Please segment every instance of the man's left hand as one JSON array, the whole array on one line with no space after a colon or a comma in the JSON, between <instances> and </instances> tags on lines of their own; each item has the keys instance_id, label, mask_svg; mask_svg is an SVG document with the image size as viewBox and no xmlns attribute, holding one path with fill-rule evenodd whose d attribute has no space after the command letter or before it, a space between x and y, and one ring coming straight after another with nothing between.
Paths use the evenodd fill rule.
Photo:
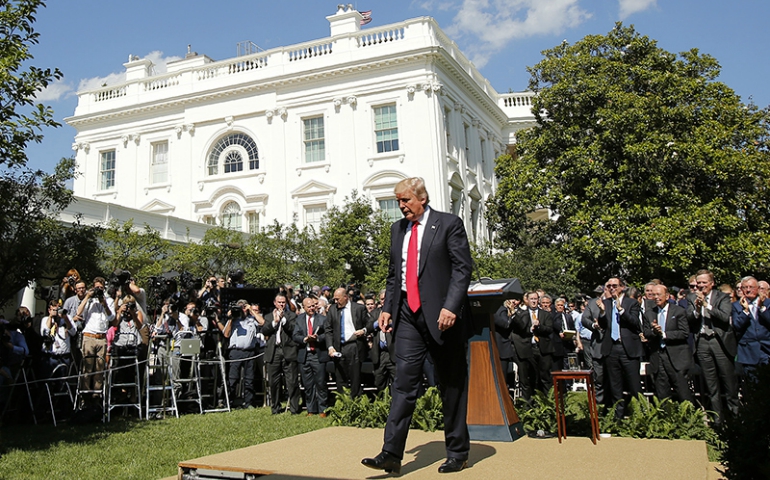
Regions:
<instances>
[{"instance_id":1,"label":"man's left hand","mask_svg":"<svg viewBox=\"0 0 770 480\"><path fill-rule=\"evenodd\" d=\"M440 331L445 331L452 327L455 323L457 315L445 308L442 308L438 321L438 326Z\"/></svg>"}]
</instances>

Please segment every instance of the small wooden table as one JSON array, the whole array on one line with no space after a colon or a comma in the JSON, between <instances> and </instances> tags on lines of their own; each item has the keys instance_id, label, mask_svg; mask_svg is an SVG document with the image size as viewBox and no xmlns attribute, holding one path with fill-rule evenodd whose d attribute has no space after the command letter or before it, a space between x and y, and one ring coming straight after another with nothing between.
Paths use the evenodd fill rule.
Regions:
<instances>
[{"instance_id":1,"label":"small wooden table","mask_svg":"<svg viewBox=\"0 0 770 480\"><path fill-rule=\"evenodd\" d=\"M551 372L553 381L555 401L555 407L559 441L561 444L563 438L567 438L566 431L565 406L564 405L566 394L561 394L561 388L566 380L583 380L586 382L588 398L588 407L591 424L592 434L592 440L595 445L600 438L598 413L595 390L591 370L564 370Z\"/></svg>"}]
</instances>

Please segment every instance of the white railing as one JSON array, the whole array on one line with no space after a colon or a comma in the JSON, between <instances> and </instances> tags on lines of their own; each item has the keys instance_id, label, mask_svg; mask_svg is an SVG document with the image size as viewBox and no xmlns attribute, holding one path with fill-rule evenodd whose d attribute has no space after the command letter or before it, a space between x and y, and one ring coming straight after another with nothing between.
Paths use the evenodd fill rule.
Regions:
<instances>
[{"instance_id":1,"label":"white railing","mask_svg":"<svg viewBox=\"0 0 770 480\"><path fill-rule=\"evenodd\" d=\"M147 81L143 82L144 87L144 91L151 91L163 89L179 85L181 74L171 74L160 77L154 77Z\"/></svg>"},{"instance_id":2,"label":"white railing","mask_svg":"<svg viewBox=\"0 0 770 480\"><path fill-rule=\"evenodd\" d=\"M535 95L534 92L523 92L517 93L501 94L499 98L499 107L506 107L510 108L515 107L532 107L532 100Z\"/></svg>"},{"instance_id":3,"label":"white railing","mask_svg":"<svg viewBox=\"0 0 770 480\"><path fill-rule=\"evenodd\" d=\"M214 63L198 69L194 70L193 76L195 80L201 81L226 75L231 75L239 73L251 71L267 67L268 65L268 55L263 53L253 55Z\"/></svg>"},{"instance_id":4,"label":"white railing","mask_svg":"<svg viewBox=\"0 0 770 480\"><path fill-rule=\"evenodd\" d=\"M357 45L360 47L364 47L379 44L391 42L404 39L405 37L405 27L399 27L395 28L391 27L386 27L388 28L378 30L368 31L357 36Z\"/></svg>"},{"instance_id":5,"label":"white railing","mask_svg":"<svg viewBox=\"0 0 770 480\"><path fill-rule=\"evenodd\" d=\"M107 89L97 91L92 93L92 97L94 102L100 102L108 100L125 96L127 87L124 84L124 86L113 88L105 88Z\"/></svg>"},{"instance_id":6,"label":"white railing","mask_svg":"<svg viewBox=\"0 0 770 480\"><path fill-rule=\"evenodd\" d=\"M300 48L292 47L286 50L289 62L293 62L306 59L332 54L332 42L324 42L322 43L305 44L298 47Z\"/></svg>"}]
</instances>

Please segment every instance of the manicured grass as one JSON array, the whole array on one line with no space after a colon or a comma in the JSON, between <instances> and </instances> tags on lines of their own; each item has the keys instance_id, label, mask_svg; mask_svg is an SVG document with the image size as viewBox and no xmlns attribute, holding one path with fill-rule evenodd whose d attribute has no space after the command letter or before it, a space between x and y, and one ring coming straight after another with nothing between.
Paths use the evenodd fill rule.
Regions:
<instances>
[{"instance_id":1,"label":"manicured grass","mask_svg":"<svg viewBox=\"0 0 770 480\"><path fill-rule=\"evenodd\" d=\"M257 409L199 415L192 414L164 420L143 421L113 417L110 424L62 425L56 428L51 425L2 427L1 433L0 479L157 479L177 475L177 462L284 438L330 426L328 419L287 414L271 415L269 407Z\"/></svg>"}]
</instances>

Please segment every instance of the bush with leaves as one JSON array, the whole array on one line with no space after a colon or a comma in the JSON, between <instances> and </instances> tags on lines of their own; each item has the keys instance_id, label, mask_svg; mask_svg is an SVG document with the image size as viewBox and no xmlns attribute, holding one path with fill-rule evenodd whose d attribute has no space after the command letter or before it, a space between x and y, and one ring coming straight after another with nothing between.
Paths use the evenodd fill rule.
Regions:
<instances>
[{"instance_id":1,"label":"bush with leaves","mask_svg":"<svg viewBox=\"0 0 770 480\"><path fill-rule=\"evenodd\" d=\"M388 417L392 398L388 389L379 392L372 401L367 395L362 395L356 398L351 397L350 389L344 387L342 392L337 392L335 404L327 409L332 425L341 426L353 426L361 428L384 428ZM417 400L410 428L428 431L435 431L443 428L442 402L438 388L432 386Z\"/></svg>"}]
</instances>

